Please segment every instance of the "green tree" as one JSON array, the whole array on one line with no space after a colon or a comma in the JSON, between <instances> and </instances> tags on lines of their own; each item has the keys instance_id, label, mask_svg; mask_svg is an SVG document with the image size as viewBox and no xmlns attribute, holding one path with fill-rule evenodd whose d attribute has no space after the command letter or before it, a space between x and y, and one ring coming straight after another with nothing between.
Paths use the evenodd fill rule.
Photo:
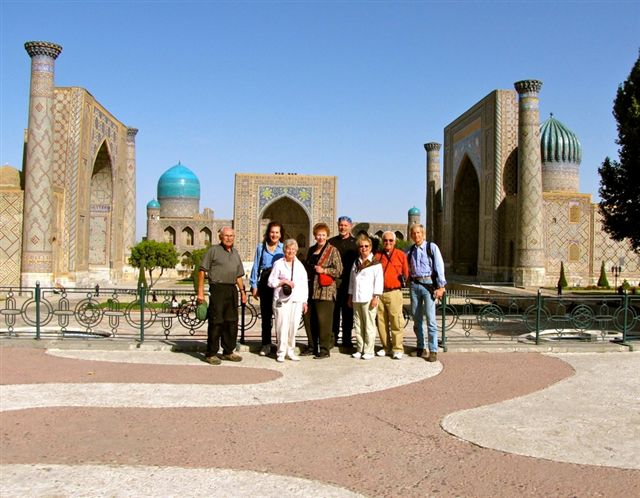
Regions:
<instances>
[{"instance_id":1,"label":"green tree","mask_svg":"<svg viewBox=\"0 0 640 498\"><path fill-rule=\"evenodd\" d=\"M601 266L599 279L597 283L597 287L609 288L609 284L606 273L605 265L604 261L602 261Z\"/></svg>"},{"instance_id":2,"label":"green tree","mask_svg":"<svg viewBox=\"0 0 640 498\"><path fill-rule=\"evenodd\" d=\"M559 280L557 286L563 288L569 287L566 279L564 267L563 262L561 262L560 275Z\"/></svg>"},{"instance_id":3,"label":"green tree","mask_svg":"<svg viewBox=\"0 0 640 498\"><path fill-rule=\"evenodd\" d=\"M148 289L151 289L156 282L163 274L165 269L174 268L178 262L178 255L173 245L167 242L159 242L151 240L145 240L132 247L129 262L134 268L140 268L142 273L148 272L149 280L149 284ZM160 273L154 282L153 272L159 268Z\"/></svg>"},{"instance_id":4,"label":"green tree","mask_svg":"<svg viewBox=\"0 0 640 498\"><path fill-rule=\"evenodd\" d=\"M200 264L210 245L209 243L206 248L194 250L191 256L192 263L193 267L192 272L192 278L195 291L197 292L197 283L198 285L197 276L200 268Z\"/></svg>"},{"instance_id":5,"label":"green tree","mask_svg":"<svg viewBox=\"0 0 640 498\"><path fill-rule=\"evenodd\" d=\"M613 114L617 122L618 138L615 142L620 146L618 150L619 162L607 157L598 170L601 177L599 193L601 198L599 209L602 216L605 231L616 241L628 239L634 251L640 253L640 188L640 180L640 52L628 78L618 89L613 108Z\"/></svg>"}]
</instances>

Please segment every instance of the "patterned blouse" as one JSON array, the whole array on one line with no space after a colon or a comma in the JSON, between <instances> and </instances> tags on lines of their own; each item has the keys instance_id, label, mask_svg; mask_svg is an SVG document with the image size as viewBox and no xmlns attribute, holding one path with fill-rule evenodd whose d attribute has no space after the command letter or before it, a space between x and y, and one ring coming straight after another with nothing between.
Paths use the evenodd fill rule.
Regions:
<instances>
[{"instance_id":1,"label":"patterned blouse","mask_svg":"<svg viewBox=\"0 0 640 498\"><path fill-rule=\"evenodd\" d=\"M309 280L309 299L335 301L337 292L336 282L335 279L341 277L343 270L342 262L339 251L332 245L327 242L323 255L324 260L322 266L328 275L334 277L334 281L332 285L324 287L320 286L318 279L318 275L313 267L317 264L318 256L313 254L318 248L317 244L309 248L305 264Z\"/></svg>"}]
</instances>

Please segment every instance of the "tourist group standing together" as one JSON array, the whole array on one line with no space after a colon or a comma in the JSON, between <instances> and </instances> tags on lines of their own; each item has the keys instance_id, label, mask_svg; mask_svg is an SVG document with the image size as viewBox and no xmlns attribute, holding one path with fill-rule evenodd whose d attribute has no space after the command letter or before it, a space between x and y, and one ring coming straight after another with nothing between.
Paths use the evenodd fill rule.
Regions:
<instances>
[{"instance_id":1,"label":"tourist group standing together","mask_svg":"<svg viewBox=\"0 0 640 498\"><path fill-rule=\"evenodd\" d=\"M382 233L382 248L374 253L372 240L366 233L353 237L351 218L345 216L338 218L338 235L331 238L328 225L319 222L313 227L314 245L310 247L303 262L297 257L298 243L293 239L283 240L284 230L280 223L273 221L268 224L263 241L257 246L249 282L252 296L259 299L262 319L261 356L269 355L271 351L272 321L275 329L277 362L300 361L294 347L299 320L304 319L308 347L299 354L321 359L329 358L332 346L341 346L356 359L370 360L377 356L400 360L404 357L403 334L403 288L409 286L417 346L416 355L430 362L437 361L438 342L436 316L436 302L444 296L446 283L442 256L437 244L426 240L424 226L417 224L412 226L410 233L413 244L405 251L396 248L396 235L390 231ZM235 235L233 229L226 227L220 230L220 244L210 247L202 261L198 275L198 302L204 301L204 279L208 277L211 300L208 313L208 337L205 361L212 364L222 363L217 353L222 343L222 360L241 361L242 357L235 352L238 321L238 287L241 301L246 304L247 295L243 282L244 271L239 254L233 246ZM375 353L376 335L383 346ZM352 333L357 343L352 345Z\"/></svg>"}]
</instances>

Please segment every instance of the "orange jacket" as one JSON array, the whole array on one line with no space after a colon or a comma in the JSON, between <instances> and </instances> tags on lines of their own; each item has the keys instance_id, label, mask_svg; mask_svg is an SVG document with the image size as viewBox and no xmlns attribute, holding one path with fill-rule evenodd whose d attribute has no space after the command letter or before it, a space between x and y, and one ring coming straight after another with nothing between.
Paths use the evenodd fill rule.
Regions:
<instances>
[{"instance_id":1,"label":"orange jacket","mask_svg":"<svg viewBox=\"0 0 640 498\"><path fill-rule=\"evenodd\" d=\"M409 277L409 269L408 260L406 254L401 250L394 248L389 257L384 251L380 251L375 254L375 258L381 262L383 268L384 278L384 291L399 289L402 287L401 276L404 276L404 282L408 281Z\"/></svg>"}]
</instances>

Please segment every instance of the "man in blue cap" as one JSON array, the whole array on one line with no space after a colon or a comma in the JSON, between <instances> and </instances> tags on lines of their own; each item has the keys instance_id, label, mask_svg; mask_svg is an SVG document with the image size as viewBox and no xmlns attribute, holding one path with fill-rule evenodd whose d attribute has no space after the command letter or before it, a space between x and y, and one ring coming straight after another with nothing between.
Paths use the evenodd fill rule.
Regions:
<instances>
[{"instance_id":1,"label":"man in blue cap","mask_svg":"<svg viewBox=\"0 0 640 498\"><path fill-rule=\"evenodd\" d=\"M352 267L358 256L358 251L355 238L352 234L353 223L351 218L347 216L342 216L338 218L338 235L329 239L329 243L338 249L342 260L343 270L340 283L337 289L337 293L333 318L333 331L334 343L336 346L340 345L339 340L340 325L342 322L342 337L341 344L346 353L350 353L352 348L353 310L348 304L348 296L349 278Z\"/></svg>"}]
</instances>

